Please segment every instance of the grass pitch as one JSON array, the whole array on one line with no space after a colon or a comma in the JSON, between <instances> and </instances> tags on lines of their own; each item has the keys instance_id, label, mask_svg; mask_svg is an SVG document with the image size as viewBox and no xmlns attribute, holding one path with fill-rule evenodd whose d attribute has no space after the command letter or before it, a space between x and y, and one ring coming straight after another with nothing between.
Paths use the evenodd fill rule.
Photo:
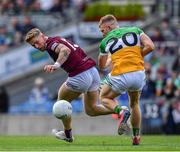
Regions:
<instances>
[{"instance_id":1,"label":"grass pitch","mask_svg":"<svg viewBox=\"0 0 180 152\"><path fill-rule=\"evenodd\" d=\"M72 143L68 143L64 141L59 140L51 136L0 136L0 151L180 151L180 136L142 136L141 141L141 145L137 146L132 146L131 143L131 137L129 136L75 136L75 141Z\"/></svg>"}]
</instances>

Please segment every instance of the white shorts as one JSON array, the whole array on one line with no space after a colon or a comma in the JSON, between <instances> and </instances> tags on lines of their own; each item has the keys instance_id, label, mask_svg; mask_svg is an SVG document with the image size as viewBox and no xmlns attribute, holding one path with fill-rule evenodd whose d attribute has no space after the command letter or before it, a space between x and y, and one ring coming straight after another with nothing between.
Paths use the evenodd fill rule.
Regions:
<instances>
[{"instance_id":1,"label":"white shorts","mask_svg":"<svg viewBox=\"0 0 180 152\"><path fill-rule=\"evenodd\" d=\"M85 93L85 92L89 92L98 90L100 85L100 77L98 72L96 68L94 67L91 68L73 77L68 77L68 78L65 83L68 88L69 89L73 91Z\"/></svg>"},{"instance_id":2,"label":"white shorts","mask_svg":"<svg viewBox=\"0 0 180 152\"><path fill-rule=\"evenodd\" d=\"M111 76L111 74L108 75L104 81L104 83L108 84L113 90L114 91L121 94L127 91L141 91L145 84L146 78L145 71L143 70L144 71L139 71L131 72L123 74L116 76Z\"/></svg>"}]
</instances>

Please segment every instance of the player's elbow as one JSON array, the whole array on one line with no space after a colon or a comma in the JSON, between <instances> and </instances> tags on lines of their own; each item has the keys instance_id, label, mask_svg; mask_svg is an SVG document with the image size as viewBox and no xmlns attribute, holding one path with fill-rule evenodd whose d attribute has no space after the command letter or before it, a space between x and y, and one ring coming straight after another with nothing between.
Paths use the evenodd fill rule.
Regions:
<instances>
[{"instance_id":1,"label":"player's elbow","mask_svg":"<svg viewBox=\"0 0 180 152\"><path fill-rule=\"evenodd\" d=\"M100 70L102 70L106 68L106 66L107 56L99 56L98 59L98 66Z\"/></svg>"},{"instance_id":2,"label":"player's elbow","mask_svg":"<svg viewBox=\"0 0 180 152\"><path fill-rule=\"evenodd\" d=\"M98 65L99 69L99 70L103 71L106 67L105 65L101 64Z\"/></svg>"},{"instance_id":3,"label":"player's elbow","mask_svg":"<svg viewBox=\"0 0 180 152\"><path fill-rule=\"evenodd\" d=\"M148 43L146 46L148 49L149 50L153 51L155 48L154 44L152 43Z\"/></svg>"},{"instance_id":4,"label":"player's elbow","mask_svg":"<svg viewBox=\"0 0 180 152\"><path fill-rule=\"evenodd\" d=\"M150 45L150 49L153 51L155 49L155 45L153 43Z\"/></svg>"},{"instance_id":5,"label":"player's elbow","mask_svg":"<svg viewBox=\"0 0 180 152\"><path fill-rule=\"evenodd\" d=\"M98 115L95 113L93 107L92 109L85 109L85 113L89 116L94 117ZM95 108L96 108L96 107L95 106Z\"/></svg>"}]
</instances>

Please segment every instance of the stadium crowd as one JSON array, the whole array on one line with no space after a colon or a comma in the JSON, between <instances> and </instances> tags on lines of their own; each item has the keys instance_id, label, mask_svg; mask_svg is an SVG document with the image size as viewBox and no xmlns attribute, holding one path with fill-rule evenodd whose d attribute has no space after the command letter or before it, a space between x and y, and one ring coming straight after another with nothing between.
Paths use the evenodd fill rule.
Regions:
<instances>
[{"instance_id":1,"label":"stadium crowd","mask_svg":"<svg viewBox=\"0 0 180 152\"><path fill-rule=\"evenodd\" d=\"M142 92L142 97L143 101L151 99L151 104L156 104L158 108L159 113L159 117L161 117L162 123L162 129L164 133L171 134L179 134L180 124L180 67L180 46L178 42L180 39L180 31L179 27L172 24L170 20L166 18L157 26L151 28L147 30L147 34L148 33L155 44L156 48L154 53L148 58L146 64L145 62L147 77L147 83Z\"/></svg>"},{"instance_id":2,"label":"stadium crowd","mask_svg":"<svg viewBox=\"0 0 180 152\"><path fill-rule=\"evenodd\" d=\"M29 12L32 13L38 12L49 13L58 12L62 13L65 8L69 6L71 1L69 0L2 0L0 3L1 4L0 13L1 15L6 14L11 15L15 15L29 13Z\"/></svg>"},{"instance_id":3,"label":"stadium crowd","mask_svg":"<svg viewBox=\"0 0 180 152\"><path fill-rule=\"evenodd\" d=\"M151 89L152 91L149 90L149 93L147 95L144 91L143 97L146 98L152 97L152 95L153 95L157 97L165 95L167 99L171 98L172 97L178 97L179 95L179 76L180 68L179 70L180 62L180 47L178 43L180 39L180 30L176 27L171 28L169 21L165 18L158 27L152 27L154 28L148 30L147 32L150 36L156 46L155 52L150 56L148 60L145 64L146 65L147 77L149 79L148 83L150 83ZM168 57L173 57L171 58ZM170 60L167 59L172 59Z\"/></svg>"},{"instance_id":4,"label":"stadium crowd","mask_svg":"<svg viewBox=\"0 0 180 152\"><path fill-rule=\"evenodd\" d=\"M87 1L75 0L3 0L1 1L0 2L0 18L1 16L0 22L1 20L0 27L0 53L2 53L6 52L12 47L16 47L21 45L24 41L24 37L25 33L34 27L38 27L37 20L32 22L33 15L37 15L39 14L44 15L49 14L54 15L57 21L59 16L61 16L67 23L68 17L68 8L71 8L76 7L78 11L76 12L83 10L83 7ZM46 22L45 19L44 22ZM60 20L59 23L61 23Z\"/></svg>"},{"instance_id":5,"label":"stadium crowd","mask_svg":"<svg viewBox=\"0 0 180 152\"><path fill-rule=\"evenodd\" d=\"M36 25L33 23L32 22L29 16L24 16L23 21L24 22L20 23L17 17L12 17L11 24L9 27L2 23L0 26L0 53L2 53L8 51L9 48L13 46L20 46L24 40L23 39L24 36L27 31L35 27Z\"/></svg>"}]
</instances>

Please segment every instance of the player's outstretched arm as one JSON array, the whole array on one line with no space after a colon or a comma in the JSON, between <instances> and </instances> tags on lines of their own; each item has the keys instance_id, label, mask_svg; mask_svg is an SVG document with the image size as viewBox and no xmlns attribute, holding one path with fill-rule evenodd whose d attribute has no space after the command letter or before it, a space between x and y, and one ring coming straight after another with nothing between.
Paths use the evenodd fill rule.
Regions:
<instances>
[{"instance_id":1,"label":"player's outstretched arm","mask_svg":"<svg viewBox=\"0 0 180 152\"><path fill-rule=\"evenodd\" d=\"M143 57L145 56L154 50L154 44L152 40L151 40L149 36L148 36L144 33L143 33L140 38L143 45L142 52L141 53Z\"/></svg>"},{"instance_id":2,"label":"player's outstretched arm","mask_svg":"<svg viewBox=\"0 0 180 152\"><path fill-rule=\"evenodd\" d=\"M56 61L53 65L47 65L44 67L44 71L50 73L54 72L56 69L60 68L60 67L68 58L71 51L69 48L62 44L60 44L56 47L55 51L58 55L58 57Z\"/></svg>"}]
</instances>

